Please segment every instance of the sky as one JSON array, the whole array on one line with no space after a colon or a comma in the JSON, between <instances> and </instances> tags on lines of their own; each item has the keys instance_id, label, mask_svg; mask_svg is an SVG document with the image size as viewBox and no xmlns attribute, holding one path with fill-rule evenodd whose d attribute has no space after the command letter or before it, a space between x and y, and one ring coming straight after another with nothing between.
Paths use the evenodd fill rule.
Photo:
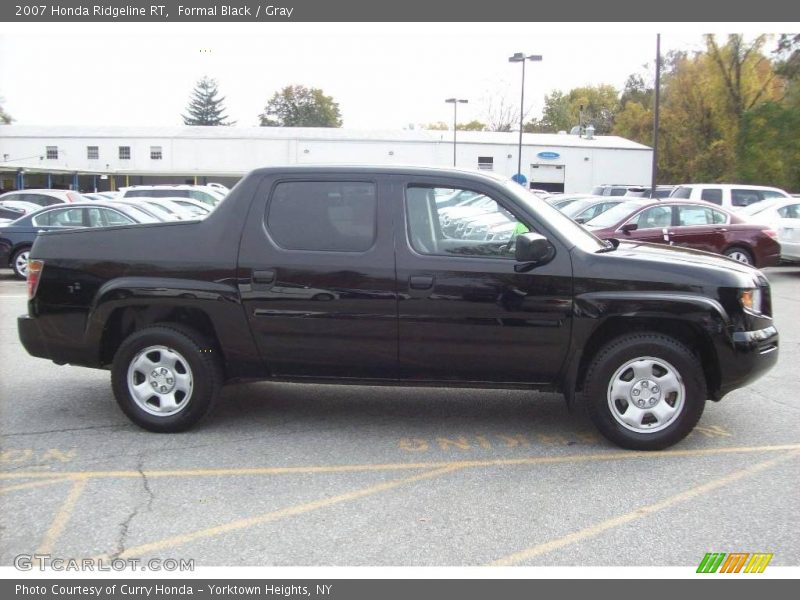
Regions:
<instances>
[{"instance_id":1,"label":"sky","mask_svg":"<svg viewBox=\"0 0 800 600\"><path fill-rule=\"evenodd\" d=\"M356 129L401 129L439 121L453 123L453 106L444 102L447 97L466 98L470 103L459 106L458 121L485 120L488 103L503 99L519 107L521 65L507 62L514 52L543 55L543 62L526 63L525 106L531 116L540 116L545 94L584 85L610 84L621 90L628 76L655 62L655 33L662 32L662 53L672 49L699 50L707 27L701 24L539 24L524 23L442 24L419 23L307 24L303 23L195 24L0 24L0 92L5 110L21 125L110 125L179 126L194 85L204 74L217 79L229 117L243 127L255 126L271 94L292 83L320 88L339 103L344 127ZM751 24L751 32L786 31L788 24ZM739 23L717 33L741 31Z\"/></svg>"}]
</instances>

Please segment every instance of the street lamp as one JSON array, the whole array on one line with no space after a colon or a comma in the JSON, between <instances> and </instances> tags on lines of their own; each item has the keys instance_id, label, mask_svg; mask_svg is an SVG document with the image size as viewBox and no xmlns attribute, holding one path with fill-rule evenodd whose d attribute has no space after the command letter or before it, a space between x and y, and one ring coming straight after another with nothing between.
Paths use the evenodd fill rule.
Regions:
<instances>
[{"instance_id":1,"label":"street lamp","mask_svg":"<svg viewBox=\"0 0 800 600\"><path fill-rule=\"evenodd\" d=\"M444 101L447 103L452 103L454 108L454 123L453 146L453 166L456 167L456 147L457 139L456 141L457 129L457 105L460 103L466 104L469 100L465 99L449 98Z\"/></svg>"},{"instance_id":2,"label":"street lamp","mask_svg":"<svg viewBox=\"0 0 800 600\"><path fill-rule=\"evenodd\" d=\"M542 61L542 55L525 55L524 53L518 52L508 58L509 62L522 62L522 77L521 92L520 115L519 144L518 142L518 168L517 172L518 176L522 176L521 169L521 159L522 139L524 115L525 63L529 60L535 62Z\"/></svg>"}]
</instances>

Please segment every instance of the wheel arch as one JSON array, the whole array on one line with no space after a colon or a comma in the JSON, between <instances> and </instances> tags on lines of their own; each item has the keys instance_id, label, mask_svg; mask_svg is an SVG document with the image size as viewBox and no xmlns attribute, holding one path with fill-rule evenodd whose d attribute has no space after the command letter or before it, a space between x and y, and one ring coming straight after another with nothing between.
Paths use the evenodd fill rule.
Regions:
<instances>
[{"instance_id":1,"label":"wheel arch","mask_svg":"<svg viewBox=\"0 0 800 600\"><path fill-rule=\"evenodd\" d=\"M225 372L225 355L211 317L201 308L190 306L177 306L141 305L137 304L114 308L109 315L101 334L99 350L100 354L99 359L101 364L105 366L110 364L123 341L134 332L153 325L167 325L174 324L191 329L201 335L207 343L220 353L223 359L222 366Z\"/></svg>"},{"instance_id":2,"label":"wheel arch","mask_svg":"<svg viewBox=\"0 0 800 600\"><path fill-rule=\"evenodd\" d=\"M675 318L657 319L642 317L615 316L608 319L593 331L583 348L578 365L576 381L576 391L582 391L589 363L599 350L612 340L627 334L649 332L661 334L675 339L693 350L701 363L707 384L709 397L714 397L714 391L719 389L721 377L717 353L710 336L693 322Z\"/></svg>"}]
</instances>

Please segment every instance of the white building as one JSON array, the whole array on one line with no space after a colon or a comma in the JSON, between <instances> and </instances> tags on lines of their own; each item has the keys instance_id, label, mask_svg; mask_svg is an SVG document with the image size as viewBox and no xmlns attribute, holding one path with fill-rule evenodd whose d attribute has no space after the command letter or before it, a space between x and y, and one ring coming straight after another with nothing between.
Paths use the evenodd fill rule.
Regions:
<instances>
[{"instance_id":1,"label":"white building","mask_svg":"<svg viewBox=\"0 0 800 600\"><path fill-rule=\"evenodd\" d=\"M135 184L219 181L230 185L254 167L304 164L386 164L435 166L453 166L453 132L424 130L396 131L365 131L331 128L211 127L55 127L0 125L0 183L5 190L15 187L73 187L86 191ZM522 171L532 188L569 192L588 192L593 186L605 183L650 185L652 148L615 136L582 137L562 134L523 134ZM519 132L457 132L456 166L489 169L509 177L517 173Z\"/></svg>"}]
</instances>

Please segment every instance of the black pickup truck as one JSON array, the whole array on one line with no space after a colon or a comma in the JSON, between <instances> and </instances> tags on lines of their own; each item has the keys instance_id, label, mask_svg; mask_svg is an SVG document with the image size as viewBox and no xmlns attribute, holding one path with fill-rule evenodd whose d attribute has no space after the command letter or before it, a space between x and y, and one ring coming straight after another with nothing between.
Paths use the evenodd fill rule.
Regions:
<instances>
[{"instance_id":1,"label":"black pickup truck","mask_svg":"<svg viewBox=\"0 0 800 600\"><path fill-rule=\"evenodd\" d=\"M684 438L698 422L707 399L716 400L759 377L778 360L778 334L773 324L769 283L757 269L700 251L600 240L515 183L484 174L438 169L377 167L263 168L248 174L205 220L43 233L30 251L28 314L18 319L19 338L29 353L58 363L110 369L113 391L122 410L138 425L157 432L185 431L210 411L223 383L239 380L525 388L561 391L570 406L583 404L601 433L621 447L659 450Z\"/></svg>"}]
</instances>

